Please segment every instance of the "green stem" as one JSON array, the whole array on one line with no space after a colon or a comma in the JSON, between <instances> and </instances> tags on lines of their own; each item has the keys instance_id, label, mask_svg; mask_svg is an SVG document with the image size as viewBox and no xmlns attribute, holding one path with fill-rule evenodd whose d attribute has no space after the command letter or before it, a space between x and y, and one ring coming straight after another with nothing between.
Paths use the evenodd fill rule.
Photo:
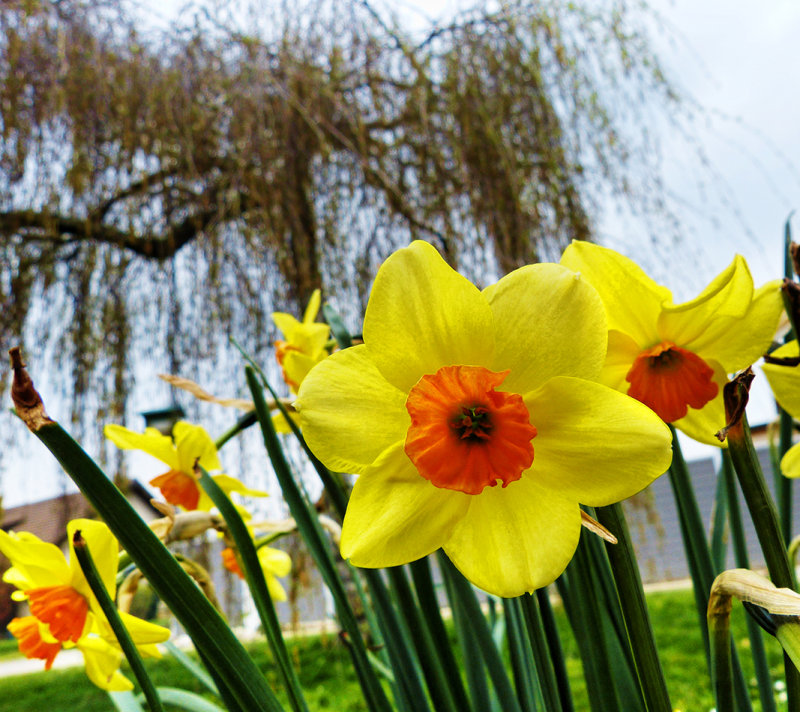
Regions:
<instances>
[{"instance_id":1,"label":"green stem","mask_svg":"<svg viewBox=\"0 0 800 712\"><path fill-rule=\"evenodd\" d=\"M491 634L490 630L471 585L455 567L446 555L442 554L439 559L443 574L449 579L455 596L463 608L467 624L475 638L487 669L504 712L522 712Z\"/></svg>"},{"instance_id":2,"label":"green stem","mask_svg":"<svg viewBox=\"0 0 800 712\"><path fill-rule=\"evenodd\" d=\"M81 535L80 530L76 530L73 536L73 548L85 578L110 626L142 690L152 712L163 712L163 708L155 688L147 673L141 658L134 643L122 622L115 605L110 596L98 573L86 542Z\"/></svg>"},{"instance_id":3,"label":"green stem","mask_svg":"<svg viewBox=\"0 0 800 712\"><path fill-rule=\"evenodd\" d=\"M707 603L716 573L714 569L702 519L695 495L687 465L681 451L677 432L671 424L673 457L669 472L670 480L678 509L683 541L692 578L700 625L704 639L709 672L712 673L712 665L709 634L707 626ZM737 707L742 712L752 712L752 705L749 695L749 691L736 650L732 649L733 676Z\"/></svg>"},{"instance_id":4,"label":"green stem","mask_svg":"<svg viewBox=\"0 0 800 712\"><path fill-rule=\"evenodd\" d=\"M733 546L735 563L738 568L750 569L750 565L737 491L735 485L735 476L729 452L725 449L722 453L722 462L721 475L725 483L731 534ZM747 615L746 620L751 647L752 657L758 683L759 693L763 712L777 712L774 698L773 683L766 654L762 630L752 616Z\"/></svg>"},{"instance_id":5,"label":"green stem","mask_svg":"<svg viewBox=\"0 0 800 712\"><path fill-rule=\"evenodd\" d=\"M397 566L386 569L401 611L405 619L421 663L422 669L434 708L438 712L454 712L458 709L439 658L436 653L433 639L417 605L403 567Z\"/></svg>"},{"instance_id":6,"label":"green stem","mask_svg":"<svg viewBox=\"0 0 800 712\"><path fill-rule=\"evenodd\" d=\"M229 531L233 538L244 569L246 580L262 624L276 660L287 691L292 708L297 712L308 712L308 708L297 676L286 648L275 609L267 585L254 543L246 526L235 506L226 494L203 468L197 465L200 476L199 482L216 506L226 523Z\"/></svg>"},{"instance_id":7,"label":"green stem","mask_svg":"<svg viewBox=\"0 0 800 712\"><path fill-rule=\"evenodd\" d=\"M779 523L776 506L770 494L753 445L746 417L743 413L740 421L729 427L728 434L729 452L762 549L771 579L776 586L789 588L795 591L794 573L789 562L786 547ZM788 655L784 653L784 666L786 679L788 708L790 712L798 712L800 708L800 674Z\"/></svg>"},{"instance_id":8,"label":"green stem","mask_svg":"<svg viewBox=\"0 0 800 712\"><path fill-rule=\"evenodd\" d=\"M607 544L606 548L620 600L622 612L630 640L631 648L643 695L649 712L671 712L672 708L660 660L658 656L640 574L622 505L618 503L596 508L597 520L617 537L618 544Z\"/></svg>"},{"instance_id":9,"label":"green stem","mask_svg":"<svg viewBox=\"0 0 800 712\"><path fill-rule=\"evenodd\" d=\"M709 601L707 616L707 622L710 636L711 648L712 678L714 686L717 712L734 712L732 652L730 630L730 617L731 601L730 597L723 597L724 601L720 602Z\"/></svg>"},{"instance_id":10,"label":"green stem","mask_svg":"<svg viewBox=\"0 0 800 712\"><path fill-rule=\"evenodd\" d=\"M550 656L552 661L558 689L562 712L573 712L574 708L566 665L561 642L547 588L536 589L535 593L540 609Z\"/></svg>"},{"instance_id":11,"label":"green stem","mask_svg":"<svg viewBox=\"0 0 800 712\"><path fill-rule=\"evenodd\" d=\"M563 709L559 694L559 691L546 640L544 636L544 625L536 598L529 594L525 594L518 599L526 627L527 637L532 650L537 674L545 704L545 709Z\"/></svg>"},{"instance_id":12,"label":"green stem","mask_svg":"<svg viewBox=\"0 0 800 712\"><path fill-rule=\"evenodd\" d=\"M340 623L348 635L349 649L369 708L374 712L391 710L389 702L369 660L364 641L355 616L348 601L344 586L332 559L327 542L316 517L308 505L288 465L273 425L272 419L254 369L247 365L245 372L258 416L266 449L290 511L333 597Z\"/></svg>"},{"instance_id":13,"label":"green stem","mask_svg":"<svg viewBox=\"0 0 800 712\"><path fill-rule=\"evenodd\" d=\"M263 676L220 615L136 512L124 496L74 440L56 423L47 423L33 432L53 454L103 519L164 602L176 616L194 642L201 657L214 667L218 678L224 679L241 707L245 709L262 709L279 712L283 709L268 686Z\"/></svg>"}]
</instances>

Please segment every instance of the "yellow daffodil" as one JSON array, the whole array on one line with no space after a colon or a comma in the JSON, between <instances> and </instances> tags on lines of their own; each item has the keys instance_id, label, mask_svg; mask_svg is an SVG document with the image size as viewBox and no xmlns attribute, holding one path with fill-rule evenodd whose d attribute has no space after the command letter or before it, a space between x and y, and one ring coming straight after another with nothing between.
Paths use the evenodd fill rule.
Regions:
<instances>
[{"instance_id":1,"label":"yellow daffodil","mask_svg":"<svg viewBox=\"0 0 800 712\"><path fill-rule=\"evenodd\" d=\"M147 428L144 433L139 433L115 424L105 425L104 435L121 449L141 450L168 466L169 470L150 481L151 485L159 488L167 502L184 509L210 511L214 506L212 500L200 486L194 473L195 461L208 472L221 469L215 445L208 433L201 426L178 421L173 428L173 438L164 435L154 428ZM267 496L266 492L251 489L235 478L223 474L212 476L216 483L227 493L235 492L250 496Z\"/></svg>"},{"instance_id":2,"label":"yellow daffodil","mask_svg":"<svg viewBox=\"0 0 800 712\"><path fill-rule=\"evenodd\" d=\"M326 347L331 332L328 324L315 322L321 303L320 290L315 290L307 306L302 322L288 313L274 312L272 316L274 322L285 338L275 342L277 360L281 367L284 379L292 393L296 393L301 383L310 370L328 355Z\"/></svg>"},{"instance_id":3,"label":"yellow daffodil","mask_svg":"<svg viewBox=\"0 0 800 712\"><path fill-rule=\"evenodd\" d=\"M794 418L800 418L800 366L765 363L762 367L772 389L775 398L781 407ZM800 442L788 450L782 459L780 465L782 473L786 476L791 478L800 477ZM795 340L782 346L770 355L775 358L797 358L800 354L799 343Z\"/></svg>"},{"instance_id":4,"label":"yellow daffodil","mask_svg":"<svg viewBox=\"0 0 800 712\"><path fill-rule=\"evenodd\" d=\"M581 526L580 503L597 506L619 501L641 490L668 468L671 453L668 428L644 405L598 383L606 349L607 331L602 303L596 291L578 275L557 264L537 264L516 270L482 292L448 266L429 243L416 242L389 257L377 274L366 311L363 344L335 353L314 368L301 385L297 406L303 431L313 451L330 468L359 474L346 512L341 539L341 554L359 567L385 567L414 561L441 547L467 578L486 591L503 596L515 596L549 584L563 571L575 551Z\"/></svg>"},{"instance_id":5,"label":"yellow daffodil","mask_svg":"<svg viewBox=\"0 0 800 712\"><path fill-rule=\"evenodd\" d=\"M745 260L738 254L728 268L718 275L697 298L681 304L674 304L670 291L652 280L631 260L610 249L584 242L573 242L562 255L561 264L581 274L597 289L604 303L608 320L608 352L601 379L604 383L637 399L649 406L666 422L671 423L696 440L720 446L714 434L726 424L722 388L730 374L752 364L765 353L775 334L782 307L778 281L768 283L756 290Z\"/></svg>"},{"instance_id":6,"label":"yellow daffodil","mask_svg":"<svg viewBox=\"0 0 800 712\"><path fill-rule=\"evenodd\" d=\"M50 668L55 657L62 648L76 647L82 652L88 676L95 685L107 690L129 690L134 686L118 671L121 654L112 630L86 580L72 548L72 539L76 530L80 530L94 561L101 579L112 598L115 594L118 556L118 543L104 523L85 519L69 521L67 529L70 546L70 561L66 560L59 548L29 533L0 532L0 550L12 563L2 579L18 588L11 596L16 600L27 600L32 615L12 620L8 629L19 641L20 650L26 657L44 660L46 669ZM155 644L166 640L170 634L168 630L120 611L120 616L137 646L147 655L159 655Z\"/></svg>"},{"instance_id":7,"label":"yellow daffodil","mask_svg":"<svg viewBox=\"0 0 800 712\"><path fill-rule=\"evenodd\" d=\"M291 570L291 559L287 552L261 544L257 549L258 558L265 578L270 596L273 601L283 601L288 600L285 591L277 578L287 576ZM221 553L225 568L244 580L245 576L239 564L235 550L227 546Z\"/></svg>"}]
</instances>

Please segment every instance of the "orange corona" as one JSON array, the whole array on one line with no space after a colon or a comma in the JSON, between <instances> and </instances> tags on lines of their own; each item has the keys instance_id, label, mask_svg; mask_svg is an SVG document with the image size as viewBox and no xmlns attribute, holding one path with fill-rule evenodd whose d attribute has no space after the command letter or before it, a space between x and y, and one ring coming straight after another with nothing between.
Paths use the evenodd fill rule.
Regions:
<instances>
[{"instance_id":1,"label":"orange corona","mask_svg":"<svg viewBox=\"0 0 800 712\"><path fill-rule=\"evenodd\" d=\"M38 620L48 625L50 632L55 639L62 642L69 641L76 643L80 638L84 629L89 608L86 600L80 593L70 586L61 585L57 586L30 589L25 591L31 613Z\"/></svg>"},{"instance_id":2,"label":"orange corona","mask_svg":"<svg viewBox=\"0 0 800 712\"><path fill-rule=\"evenodd\" d=\"M151 480L150 484L159 488L168 503L182 507L187 510L195 510L198 505L200 494L196 479L190 475L178 470L169 470L169 471Z\"/></svg>"},{"instance_id":3,"label":"orange corona","mask_svg":"<svg viewBox=\"0 0 800 712\"><path fill-rule=\"evenodd\" d=\"M405 441L405 451L422 477L438 487L460 491L470 495L479 494L487 486L496 486L499 482L504 487L520 478L523 472L532 465L534 454L532 442L537 430L531 424L528 410L519 394L496 391L510 372L494 372L479 366L444 366L434 374L423 376L410 391L405 405L412 419Z\"/></svg>"},{"instance_id":4,"label":"orange corona","mask_svg":"<svg viewBox=\"0 0 800 712\"><path fill-rule=\"evenodd\" d=\"M12 619L6 628L18 639L19 649L26 658L45 660L45 670L50 669L56 656L62 648L61 643L50 643L43 640L40 633L40 622L33 616Z\"/></svg>"},{"instance_id":5,"label":"orange corona","mask_svg":"<svg viewBox=\"0 0 800 712\"><path fill-rule=\"evenodd\" d=\"M627 394L642 402L653 410L667 423L675 422L686 416L689 407L699 409L715 398L718 392L718 385L713 382L713 369L701 358L692 352L676 346L670 342L664 342L641 352L626 375L626 380L631 384Z\"/></svg>"}]
</instances>

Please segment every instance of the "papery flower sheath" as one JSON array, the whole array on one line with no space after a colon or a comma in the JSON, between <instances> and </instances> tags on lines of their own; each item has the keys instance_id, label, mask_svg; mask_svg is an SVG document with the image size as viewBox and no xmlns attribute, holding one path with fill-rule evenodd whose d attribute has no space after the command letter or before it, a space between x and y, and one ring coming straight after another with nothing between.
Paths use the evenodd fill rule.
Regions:
<instances>
[{"instance_id":1,"label":"papery flower sheath","mask_svg":"<svg viewBox=\"0 0 800 712\"><path fill-rule=\"evenodd\" d=\"M665 422L672 423L695 440L719 446L714 434L726 424L722 390L730 374L754 363L766 352L776 332L782 307L778 281L770 282L756 290L745 260L739 255L694 300L675 305L670 290L654 282L634 262L613 250L589 243L575 241L565 250L560 263L581 274L597 289L604 303L608 320L608 351L601 381L649 405Z\"/></svg>"},{"instance_id":2,"label":"papery flower sheath","mask_svg":"<svg viewBox=\"0 0 800 712\"><path fill-rule=\"evenodd\" d=\"M308 304L302 321L298 321L295 317L288 313L276 312L272 314L273 321L285 338L275 342L277 360L282 369L283 378L292 392L296 393L302 381L310 370L328 355L326 348L330 335L330 329L327 324L314 322L320 309L321 299L320 290L315 290Z\"/></svg>"},{"instance_id":3,"label":"papery flower sheath","mask_svg":"<svg viewBox=\"0 0 800 712\"><path fill-rule=\"evenodd\" d=\"M597 506L616 502L639 491L667 469L671 456L669 431L660 419L640 403L596 382L605 358L607 331L603 305L596 291L577 274L559 265L541 263L516 270L482 292L448 266L429 243L416 242L389 257L377 274L366 311L363 344L335 353L313 368L301 385L297 406L303 431L312 450L329 468L358 474L343 524L341 554L357 567L386 567L414 561L441 547L468 579L485 590L501 596L515 596L549 584L563 571L575 551L581 526L580 503Z\"/></svg>"},{"instance_id":4,"label":"papery flower sheath","mask_svg":"<svg viewBox=\"0 0 800 712\"><path fill-rule=\"evenodd\" d=\"M152 428L148 428L141 434L116 424L105 425L104 435L120 449L141 450L168 466L168 471L151 480L150 484L159 488L166 501L187 510L211 510L215 505L199 484L194 472L195 462L208 471L220 470L221 466L214 443L204 428L180 420L173 428L173 439ZM269 496L266 492L251 489L235 478L222 474L212 476L216 483L228 494L235 492L249 496Z\"/></svg>"},{"instance_id":5,"label":"papery flower sheath","mask_svg":"<svg viewBox=\"0 0 800 712\"><path fill-rule=\"evenodd\" d=\"M762 367L778 404L795 419L800 418L800 366L765 363ZM784 475L791 478L800 477L800 442L789 449L782 458L780 465L781 470ZM800 354L797 340L793 340L777 349L769 355L775 358L797 358Z\"/></svg>"},{"instance_id":6,"label":"papery flower sheath","mask_svg":"<svg viewBox=\"0 0 800 712\"><path fill-rule=\"evenodd\" d=\"M8 533L0 530L0 551L12 562L2 579L18 588L11 596L16 600L27 600L32 615L13 619L7 628L18 639L20 650L26 657L44 660L46 669L51 667L54 659L61 649L75 647L83 653L87 675L94 684L106 690L130 690L134 686L119 671L121 653L112 630L86 580L74 553L72 542L75 531L79 529L88 546L101 579L113 600L115 592L118 557L118 543L104 523L85 519L70 521L67 528L71 556L68 563L58 547L26 532ZM136 645L146 655L159 656L156 644L169 639L169 630L120 611L120 616Z\"/></svg>"}]
</instances>

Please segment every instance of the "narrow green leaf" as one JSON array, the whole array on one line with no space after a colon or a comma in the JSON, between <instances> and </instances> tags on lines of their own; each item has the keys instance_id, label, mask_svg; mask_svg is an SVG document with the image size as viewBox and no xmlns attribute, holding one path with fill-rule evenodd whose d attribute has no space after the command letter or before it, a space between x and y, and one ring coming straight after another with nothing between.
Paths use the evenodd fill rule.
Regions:
<instances>
[{"instance_id":1,"label":"narrow green leaf","mask_svg":"<svg viewBox=\"0 0 800 712\"><path fill-rule=\"evenodd\" d=\"M285 645L280 626L253 540L241 516L231 500L204 469L197 464L197 470L200 475L200 484L212 500L224 519L233 538L243 565L247 583L265 632L276 660L288 694L292 708L297 712L308 712L308 708L298 679Z\"/></svg>"},{"instance_id":2,"label":"narrow green leaf","mask_svg":"<svg viewBox=\"0 0 800 712\"><path fill-rule=\"evenodd\" d=\"M258 669L223 619L156 536L142 520L125 497L81 448L57 423L47 423L33 432L53 454L103 519L143 573L158 595L176 616L194 642L198 650L227 683L232 693L244 709L261 709L273 712L282 712L282 708Z\"/></svg>"},{"instance_id":3,"label":"narrow green leaf","mask_svg":"<svg viewBox=\"0 0 800 712\"><path fill-rule=\"evenodd\" d=\"M107 693L118 712L145 712L133 691L116 691Z\"/></svg>"},{"instance_id":4,"label":"narrow green leaf","mask_svg":"<svg viewBox=\"0 0 800 712\"><path fill-rule=\"evenodd\" d=\"M506 629L510 662L520 705L524 712L535 712L541 709L544 703L541 697L541 691L538 680L534 680L535 662L529 641L519 599L502 599L506 624Z\"/></svg>"},{"instance_id":5,"label":"narrow green leaf","mask_svg":"<svg viewBox=\"0 0 800 712\"><path fill-rule=\"evenodd\" d=\"M225 712L224 709L195 693L177 688L169 687L160 687L156 689L164 703L184 709L190 712Z\"/></svg>"},{"instance_id":6,"label":"narrow green leaf","mask_svg":"<svg viewBox=\"0 0 800 712\"><path fill-rule=\"evenodd\" d=\"M390 710L390 705L370 663L366 651L366 647L354 614L348 601L344 586L332 559L327 542L317 519L316 514L312 512L294 478L284 455L254 369L248 365L245 370L247 380L255 405L265 445L289 509L313 557L322 577L332 594L340 623L348 635L349 648L368 705L373 712Z\"/></svg>"},{"instance_id":7,"label":"narrow green leaf","mask_svg":"<svg viewBox=\"0 0 800 712\"><path fill-rule=\"evenodd\" d=\"M163 712L163 708L155 687L149 677L136 647L127 630L123 624L116 607L98 573L88 546L80 530L75 530L72 542L74 552L86 580L114 634L143 692L151 712Z\"/></svg>"},{"instance_id":8,"label":"narrow green leaf","mask_svg":"<svg viewBox=\"0 0 800 712\"><path fill-rule=\"evenodd\" d=\"M535 591L543 622L544 630L558 688L562 712L573 712L574 708L563 650L547 588L542 588Z\"/></svg>"},{"instance_id":9,"label":"narrow green leaf","mask_svg":"<svg viewBox=\"0 0 800 712\"><path fill-rule=\"evenodd\" d=\"M463 608L467 622L475 639L502 708L506 712L522 712L498 650L494 644L488 624L481 610L472 586L455 567L441 550L439 560L444 575L449 579L455 596Z\"/></svg>"},{"instance_id":10,"label":"narrow green leaf","mask_svg":"<svg viewBox=\"0 0 800 712\"><path fill-rule=\"evenodd\" d=\"M729 454L725 449L722 453L721 475L725 483L732 542L733 546L735 563L737 568L749 569L750 565L737 491L735 484L735 476ZM762 629L751 615L746 615L746 621L751 647L751 655L755 669L761 703L763 712L777 712L772 678L766 653Z\"/></svg>"},{"instance_id":11,"label":"narrow green leaf","mask_svg":"<svg viewBox=\"0 0 800 712\"><path fill-rule=\"evenodd\" d=\"M341 317L337 311L327 303L322 306L323 315L325 320L331 328L331 332L336 340L340 349L349 348L352 344L352 339Z\"/></svg>"},{"instance_id":12,"label":"narrow green leaf","mask_svg":"<svg viewBox=\"0 0 800 712\"><path fill-rule=\"evenodd\" d=\"M715 571L722 571L726 568L727 546L727 539L726 535L728 498L726 493L724 476L721 470L717 474L717 480L713 504L711 530L711 549L712 561Z\"/></svg>"},{"instance_id":13,"label":"narrow green leaf","mask_svg":"<svg viewBox=\"0 0 800 712\"><path fill-rule=\"evenodd\" d=\"M178 662L179 662L197 679L211 692L219 697L219 692L213 680L203 667L177 646L169 640L162 644Z\"/></svg>"},{"instance_id":14,"label":"narrow green leaf","mask_svg":"<svg viewBox=\"0 0 800 712\"><path fill-rule=\"evenodd\" d=\"M618 503L596 508L597 520L617 537L618 543L605 545L618 592L622 611L643 696L648 712L671 712L672 708L663 671L656 647L640 574L622 505Z\"/></svg>"}]
</instances>

